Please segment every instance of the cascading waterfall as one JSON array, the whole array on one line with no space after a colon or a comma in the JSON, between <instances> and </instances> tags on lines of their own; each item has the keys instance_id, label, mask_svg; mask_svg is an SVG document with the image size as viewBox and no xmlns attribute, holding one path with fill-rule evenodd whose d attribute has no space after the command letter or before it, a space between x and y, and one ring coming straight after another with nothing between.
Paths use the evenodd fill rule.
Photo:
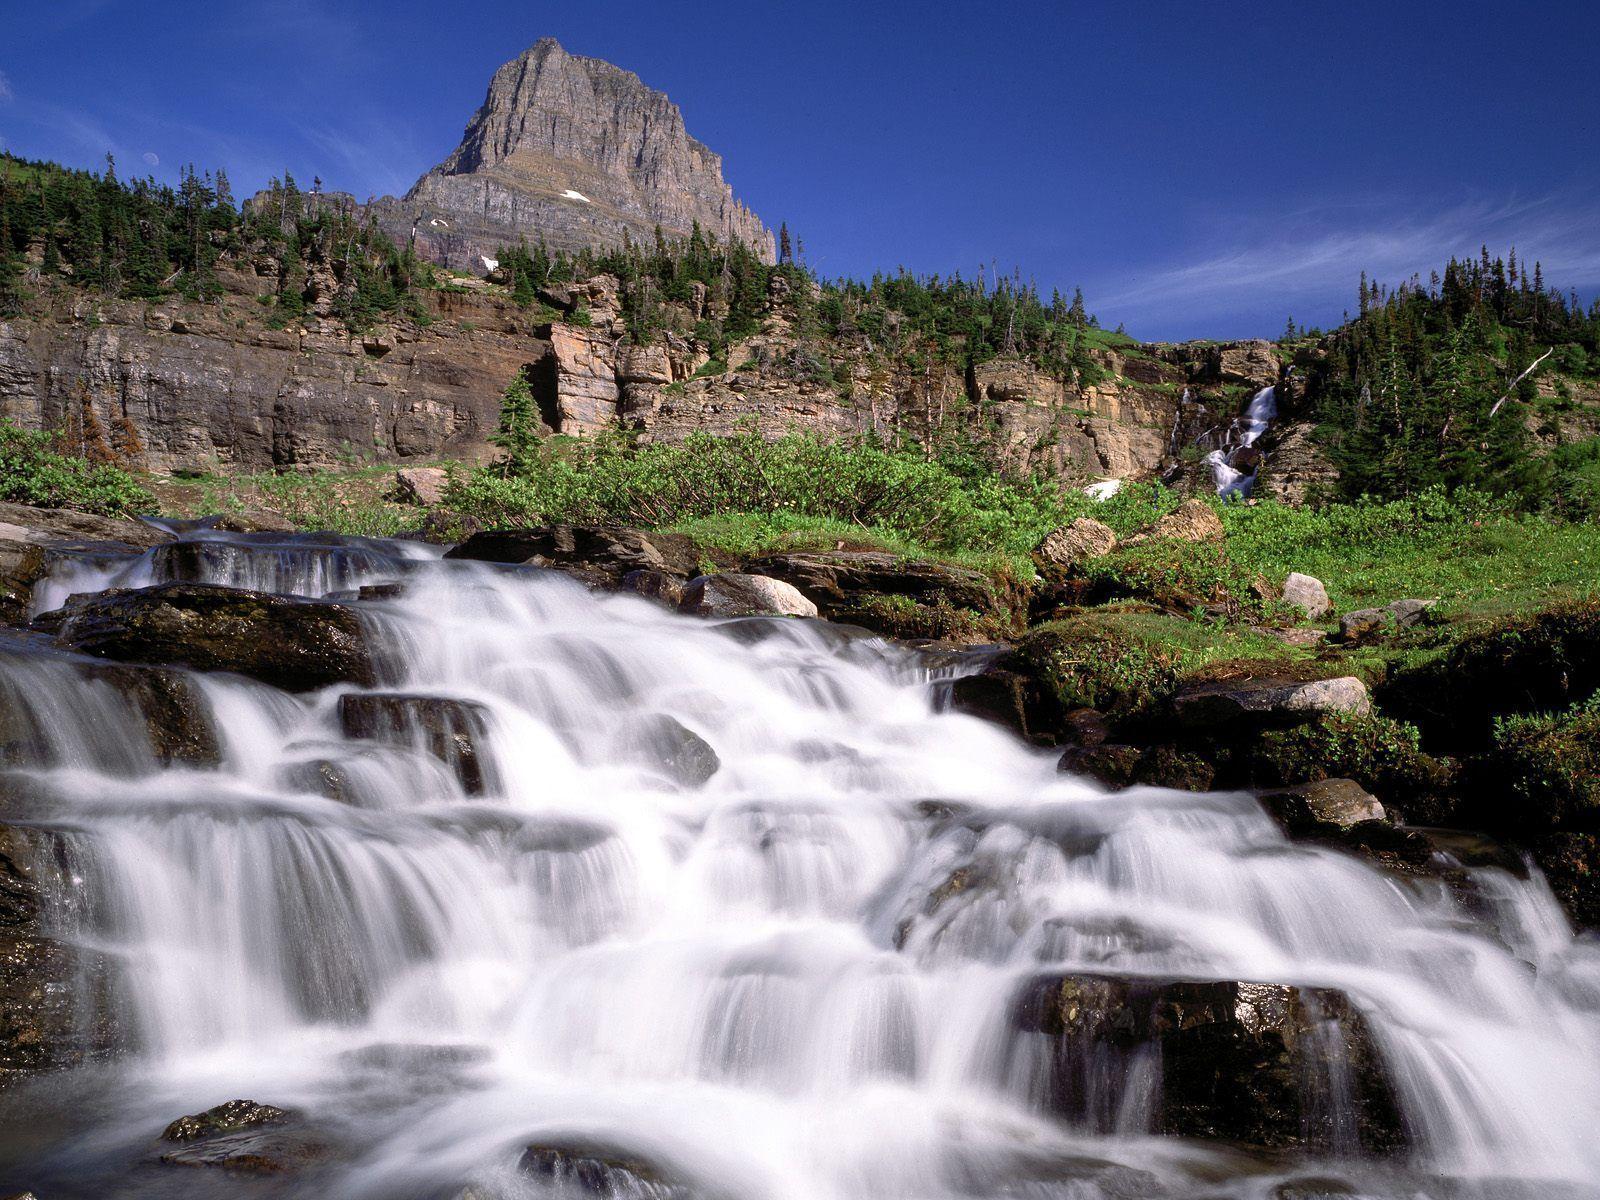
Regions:
<instances>
[{"instance_id":1,"label":"cascading waterfall","mask_svg":"<svg viewBox=\"0 0 1600 1200\"><path fill-rule=\"evenodd\" d=\"M1248 496L1253 488L1261 464L1261 455L1255 444L1277 417L1276 386L1270 386L1260 390L1251 398L1242 414L1233 421L1225 436L1223 445L1209 452L1203 460L1210 468L1218 495L1225 497L1232 495Z\"/></svg>"},{"instance_id":2,"label":"cascading waterfall","mask_svg":"<svg viewBox=\"0 0 1600 1200\"><path fill-rule=\"evenodd\" d=\"M381 690L337 687L299 697L226 674L187 677L217 739L216 765L162 766L129 700L73 656L22 642L0 647L0 702L33 736L15 741L8 794L31 798L24 815L66 837L82 891L62 931L121 965L117 997L138 1050L129 1058L25 1093L30 1123L60 1123L0 1180L48 1196L241 1195L178 1169L131 1184L164 1122L239 1095L294 1107L337 1130L348 1150L312 1183L287 1177L262 1195L509 1199L562 1192L787 1200L1347 1196L1495 1200L1590 1196L1600 1173L1600 950L1573 936L1540 881L1479 868L1470 911L1455 890L1409 885L1339 852L1291 844L1249 796L1137 789L1109 795L982 720L942 710L935 670L914 652L811 621L686 619L633 596L595 596L557 572L445 561L414 545L193 532L128 564L64 564L37 594L46 609L73 591L184 578L310 595L401 581L355 606L403 675ZM1019 999L1041 976L1119 981L1248 981L1347 999L1381 1056L1409 1141L1399 1157L1361 1152L1337 1019L1311 1003L1311 1058L1330 1064L1301 1082L1334 1134L1308 1161L1153 1134L1162 1078L1182 1066L1139 1044L1064 1041L1019 1019ZM665 1166L670 1176L519 1171L525 1146L574 1143ZM689 737L719 765L688 777L674 765Z\"/></svg>"}]
</instances>

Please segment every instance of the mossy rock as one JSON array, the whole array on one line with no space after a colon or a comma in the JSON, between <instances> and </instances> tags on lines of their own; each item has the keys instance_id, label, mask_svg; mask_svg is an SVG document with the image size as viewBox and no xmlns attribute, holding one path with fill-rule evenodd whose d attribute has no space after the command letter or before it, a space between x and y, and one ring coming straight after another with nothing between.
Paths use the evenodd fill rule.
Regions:
<instances>
[{"instance_id":1,"label":"mossy rock","mask_svg":"<svg viewBox=\"0 0 1600 1200\"><path fill-rule=\"evenodd\" d=\"M1426 744L1445 750L1479 751L1491 738L1496 718L1517 713L1561 711L1600 690L1600 602L1582 602L1505 620L1489 629L1465 636L1433 660L1394 673L1377 695L1385 710L1420 727Z\"/></svg>"},{"instance_id":2,"label":"mossy rock","mask_svg":"<svg viewBox=\"0 0 1600 1200\"><path fill-rule=\"evenodd\" d=\"M1487 828L1534 835L1552 830L1600 832L1600 699L1593 699L1562 714L1508 718L1497 724L1491 749L1474 760L1473 786L1468 799L1470 820Z\"/></svg>"},{"instance_id":3,"label":"mossy rock","mask_svg":"<svg viewBox=\"0 0 1600 1200\"><path fill-rule=\"evenodd\" d=\"M1176 654L1135 637L1090 613L1038 627L1019 643L1016 655L1062 713L1081 708L1093 708L1116 720L1147 714L1165 705L1176 688Z\"/></svg>"},{"instance_id":4,"label":"mossy rock","mask_svg":"<svg viewBox=\"0 0 1600 1200\"><path fill-rule=\"evenodd\" d=\"M1251 744L1248 753L1250 779L1259 787L1279 787L1334 778L1352 779L1415 822L1431 823L1449 819L1452 805L1447 797L1453 781L1450 765L1421 751L1417 729L1379 714L1330 713L1295 727L1262 731Z\"/></svg>"},{"instance_id":5,"label":"mossy rock","mask_svg":"<svg viewBox=\"0 0 1600 1200\"><path fill-rule=\"evenodd\" d=\"M1077 564L1055 582L1054 592L1057 603L1093 605L1132 600L1148 603L1168 612L1187 613L1202 610L1232 619L1256 622L1277 622L1287 611L1261 579L1235 562L1223 544L1158 540L1118 549L1110 554Z\"/></svg>"}]
</instances>

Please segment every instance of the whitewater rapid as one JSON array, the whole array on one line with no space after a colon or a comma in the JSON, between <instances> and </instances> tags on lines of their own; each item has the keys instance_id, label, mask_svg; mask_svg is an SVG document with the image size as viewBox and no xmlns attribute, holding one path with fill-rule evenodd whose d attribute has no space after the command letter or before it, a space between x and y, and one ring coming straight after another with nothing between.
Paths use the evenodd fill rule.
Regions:
<instances>
[{"instance_id":1,"label":"whitewater rapid","mask_svg":"<svg viewBox=\"0 0 1600 1200\"><path fill-rule=\"evenodd\" d=\"M74 657L19 641L0 648L0 699L48 732L47 745L9 773L35 822L65 834L76 873L60 929L123 966L118 997L139 1049L121 1064L43 1087L29 1103L59 1125L0 1179L54 1195L111 1195L166 1120L240 1096L297 1108L340 1129L354 1149L309 1192L283 1180L270 1195L508 1198L549 1194L514 1168L527 1144L575 1137L665 1162L701 1196L757 1200L941 1200L958 1197L1267 1197L1295 1171L1347 1180L1350 1196L1587 1197L1600 1174L1600 953L1572 934L1541 881L1481 868L1473 912L1451 890L1408 884L1337 852L1290 843L1248 795L1105 790L1056 770L1055 757L942 703L942 661L816 621L689 619L630 595L596 595L557 572L448 561L415 544L199 534L131 561L66 563L37 590L36 609L49 612L73 592L183 578L308 596L399 584L354 604L394 675L378 691L463 701L479 773L429 752L423 734L377 742L345 735L341 687L296 696L232 675L191 677L221 745L216 769L162 767L130 703L109 684L86 683ZM1038 1047L1011 1028L1016 989L1045 969L1340 988L1368 1021L1393 1077L1413 1147L1400 1167L1348 1157L1306 1165L1147 1134L1137 1103L1110 1126L1072 1125L1044 1111ZM672 775L669 717L710 746L721 765L701 787ZM1074 1169L1085 1161L1128 1165L1150 1176L1130 1193ZM139 1195L188 1195L204 1172L180 1172Z\"/></svg>"}]
</instances>

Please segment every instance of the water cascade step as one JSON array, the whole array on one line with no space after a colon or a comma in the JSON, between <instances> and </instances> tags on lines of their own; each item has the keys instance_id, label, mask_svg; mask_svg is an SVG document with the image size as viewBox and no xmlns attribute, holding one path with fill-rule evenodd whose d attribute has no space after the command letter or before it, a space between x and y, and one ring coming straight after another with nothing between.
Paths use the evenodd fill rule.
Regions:
<instances>
[{"instance_id":1,"label":"water cascade step","mask_svg":"<svg viewBox=\"0 0 1600 1200\"><path fill-rule=\"evenodd\" d=\"M0 848L0 1190L68 1197L260 1196L408 1200L596 1195L758 1200L1096 1200L1340 1195L1382 1200L1593 1200L1600 1165L1600 946L1573 936L1537 875L1476 866L1477 889L1428 888L1327 848L1293 843L1251 796L1137 789L1111 794L942 697L982 658L926 654L814 618L685 616L642 596L545 568L520 545L452 557L406 543L182 527L176 542L114 561L60 561L35 592L36 628L0 640ZM241 1099L284 1118L163 1143L169 1124ZM639 566L620 541L618 579Z\"/></svg>"}]
</instances>

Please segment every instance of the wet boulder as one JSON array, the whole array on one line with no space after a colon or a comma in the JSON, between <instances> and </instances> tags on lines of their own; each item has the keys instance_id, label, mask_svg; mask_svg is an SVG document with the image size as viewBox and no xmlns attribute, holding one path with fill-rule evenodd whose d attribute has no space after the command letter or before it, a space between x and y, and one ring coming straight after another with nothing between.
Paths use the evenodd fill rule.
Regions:
<instances>
[{"instance_id":1,"label":"wet boulder","mask_svg":"<svg viewBox=\"0 0 1600 1200\"><path fill-rule=\"evenodd\" d=\"M245 1174L272 1175L294 1173L325 1164L336 1156L335 1141L309 1126L301 1115L269 1105L243 1099L230 1101L203 1112L178 1118L166 1127L160 1139L175 1146L160 1153L159 1162L171 1166L218 1169Z\"/></svg>"},{"instance_id":2,"label":"wet boulder","mask_svg":"<svg viewBox=\"0 0 1600 1200\"><path fill-rule=\"evenodd\" d=\"M307 691L341 683L374 686L379 674L365 629L354 609L346 605L201 584L173 583L140 589L110 591L76 604L61 622L57 643L93 656L122 662L184 666L195 670L235 672L290 691Z\"/></svg>"},{"instance_id":3,"label":"wet boulder","mask_svg":"<svg viewBox=\"0 0 1600 1200\"><path fill-rule=\"evenodd\" d=\"M19 625L27 620L34 585L47 574L53 561L64 556L110 560L130 558L148 548L172 540L173 534L136 519L105 517L75 511L0 503L0 621Z\"/></svg>"},{"instance_id":4,"label":"wet boulder","mask_svg":"<svg viewBox=\"0 0 1600 1200\"><path fill-rule=\"evenodd\" d=\"M795 587L781 580L762 575L736 572L723 572L695 578L685 587L679 610L694 615L714 617L782 616L814 617L818 616L818 607Z\"/></svg>"},{"instance_id":5,"label":"wet boulder","mask_svg":"<svg viewBox=\"0 0 1600 1200\"><path fill-rule=\"evenodd\" d=\"M596 1143L564 1140L531 1144L525 1148L516 1166L519 1173L580 1195L609 1196L647 1196L655 1200L691 1200L697 1193L667 1167L632 1151Z\"/></svg>"},{"instance_id":6,"label":"wet boulder","mask_svg":"<svg viewBox=\"0 0 1600 1200\"><path fill-rule=\"evenodd\" d=\"M84 669L87 678L105 681L117 689L143 717L153 753L162 766L217 767L221 758L220 742L209 713L191 678L185 672L165 667L132 666L120 664L95 664Z\"/></svg>"},{"instance_id":7,"label":"wet boulder","mask_svg":"<svg viewBox=\"0 0 1600 1200\"><path fill-rule=\"evenodd\" d=\"M480 531L446 552L445 558L509 564L529 564L576 574L587 582L615 588L629 572L645 570L661 571L681 578L696 572L698 556L691 540L681 535L646 533L626 527L569 525L555 525L521 529Z\"/></svg>"},{"instance_id":8,"label":"wet boulder","mask_svg":"<svg viewBox=\"0 0 1600 1200\"><path fill-rule=\"evenodd\" d=\"M684 590L683 580L663 570L657 569L639 569L627 573L620 580L620 590L653 600L669 608L677 608L682 602Z\"/></svg>"},{"instance_id":9,"label":"wet boulder","mask_svg":"<svg viewBox=\"0 0 1600 1200\"><path fill-rule=\"evenodd\" d=\"M0 1088L14 1080L109 1058L125 1045L125 1039L114 1001L114 964L103 956L65 941L52 926L51 915L74 887L67 848L61 837L48 831L0 823Z\"/></svg>"},{"instance_id":10,"label":"wet boulder","mask_svg":"<svg viewBox=\"0 0 1600 1200\"><path fill-rule=\"evenodd\" d=\"M489 790L491 769L480 749L487 733L486 710L480 703L454 698L393 693L348 693L339 698L339 717L345 736L410 748L432 755L452 770L466 795L480 795Z\"/></svg>"},{"instance_id":11,"label":"wet boulder","mask_svg":"<svg viewBox=\"0 0 1600 1200\"><path fill-rule=\"evenodd\" d=\"M248 1100L239 1099L229 1101L200 1113L180 1117L167 1126L161 1136L165 1142L188 1142L266 1125L285 1123L291 1115L285 1110Z\"/></svg>"},{"instance_id":12,"label":"wet boulder","mask_svg":"<svg viewBox=\"0 0 1600 1200\"><path fill-rule=\"evenodd\" d=\"M721 768L720 758L710 744L676 719L666 714L651 714L641 719L623 734L621 749L631 757L643 760L683 787L694 788L704 786Z\"/></svg>"},{"instance_id":13,"label":"wet boulder","mask_svg":"<svg viewBox=\"0 0 1600 1200\"><path fill-rule=\"evenodd\" d=\"M1015 1043L1013 1053L1036 1071L1048 1109L1077 1125L1112 1133L1124 1112L1145 1109L1150 1133L1237 1143L1268 1150L1299 1150L1322 1154L1385 1153L1403 1149L1407 1140L1393 1084L1365 1018L1343 993L1330 989L1258 982L1155 979L1115 975L1050 973L1034 977L1019 988L1012 1005L1012 1027L1030 1037Z\"/></svg>"}]
</instances>

